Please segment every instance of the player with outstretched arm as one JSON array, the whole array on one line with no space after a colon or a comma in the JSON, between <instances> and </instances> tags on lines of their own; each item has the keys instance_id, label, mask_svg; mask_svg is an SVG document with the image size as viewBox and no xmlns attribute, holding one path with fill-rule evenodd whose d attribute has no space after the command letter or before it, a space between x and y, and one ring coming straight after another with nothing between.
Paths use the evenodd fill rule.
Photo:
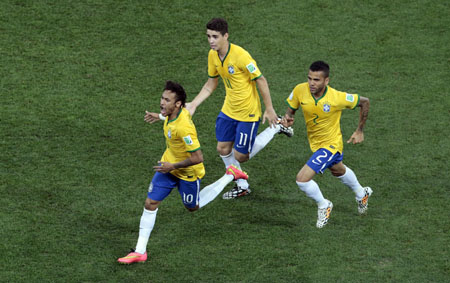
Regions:
<instances>
[{"instance_id":1,"label":"player with outstretched arm","mask_svg":"<svg viewBox=\"0 0 450 283\"><path fill-rule=\"evenodd\" d=\"M341 114L343 109L353 109L360 106L359 124L356 130L347 142L355 144L363 142L364 138L363 130L368 116L369 108L369 99L365 97L338 91L328 86L329 80L329 65L322 61L316 61L309 67L308 81L297 85L286 100L288 107L282 122L285 126L291 126L294 122L294 116L297 110L301 108L304 116L309 144L313 154L298 173L296 179L297 185L309 197L315 200L318 206L318 217L316 227L321 228L328 223L333 206L332 202L324 198L318 185L312 178L317 174L322 174L327 167L334 176L339 179L355 193L359 214L366 213L368 206L368 200L373 190L369 187L361 187L354 172L342 162L343 158L343 140L340 125Z\"/></svg>"},{"instance_id":2,"label":"player with outstretched arm","mask_svg":"<svg viewBox=\"0 0 450 283\"><path fill-rule=\"evenodd\" d=\"M200 183L205 174L205 169L203 163L203 157L195 126L188 111L184 107L186 98L186 94L182 86L172 81L167 81L160 100L160 114L146 111L144 120L150 124L160 120L159 114L164 117L164 134L166 142L166 149L160 161L152 168L156 171L149 186L143 213L140 220L139 233L136 249L131 251L127 256L118 259L119 263L128 264L139 262L145 262L147 258L147 244L151 233L154 226L159 205L171 192L173 188L177 187L184 205L191 212L204 206L215 198L230 182L242 178L247 180L248 176L234 166L228 167L224 176L212 184L200 191Z\"/></svg>"}]
</instances>

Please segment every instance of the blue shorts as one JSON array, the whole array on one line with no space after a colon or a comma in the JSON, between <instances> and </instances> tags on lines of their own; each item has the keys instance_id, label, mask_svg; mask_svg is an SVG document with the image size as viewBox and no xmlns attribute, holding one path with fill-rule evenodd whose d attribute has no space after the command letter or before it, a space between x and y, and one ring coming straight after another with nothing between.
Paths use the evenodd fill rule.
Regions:
<instances>
[{"instance_id":1,"label":"blue shorts","mask_svg":"<svg viewBox=\"0 0 450 283\"><path fill-rule=\"evenodd\" d=\"M246 154L251 152L253 144L254 144L260 121L252 122L244 122L233 119L220 112L216 120L216 137L217 141L222 142L234 142L234 149L241 153Z\"/></svg>"},{"instance_id":2,"label":"blue shorts","mask_svg":"<svg viewBox=\"0 0 450 283\"><path fill-rule=\"evenodd\" d=\"M164 200L171 192L173 188L177 187L181 197L184 205L189 208L194 208L198 205L199 201L199 195L201 179L196 179L198 180L192 182L183 180L176 177L169 173L164 173L156 172L149 186L148 193L148 198L153 200L160 201Z\"/></svg>"},{"instance_id":3,"label":"blue shorts","mask_svg":"<svg viewBox=\"0 0 450 283\"><path fill-rule=\"evenodd\" d=\"M321 148L315 152L307 162L307 165L312 169L318 174L323 174L324 170L342 161L343 159L343 154L337 152L333 154L328 150L324 148Z\"/></svg>"}]
</instances>

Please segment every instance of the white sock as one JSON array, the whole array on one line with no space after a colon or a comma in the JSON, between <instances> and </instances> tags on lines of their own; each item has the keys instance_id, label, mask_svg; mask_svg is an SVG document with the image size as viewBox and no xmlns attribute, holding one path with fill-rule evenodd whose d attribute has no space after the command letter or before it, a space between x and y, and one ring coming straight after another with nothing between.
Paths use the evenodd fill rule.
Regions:
<instances>
[{"instance_id":1,"label":"white sock","mask_svg":"<svg viewBox=\"0 0 450 283\"><path fill-rule=\"evenodd\" d=\"M277 125L273 127L267 127L264 131L257 135L255 142L251 150L249 158L251 159L254 156L269 143L280 130L280 127L281 126Z\"/></svg>"},{"instance_id":2,"label":"white sock","mask_svg":"<svg viewBox=\"0 0 450 283\"><path fill-rule=\"evenodd\" d=\"M226 168L231 165L235 165L239 170L242 170L239 162L235 159L233 151L228 155L224 156L220 155L225 165L225 169ZM238 186L244 189L248 189L249 185L246 179L238 179L236 182Z\"/></svg>"},{"instance_id":3,"label":"white sock","mask_svg":"<svg viewBox=\"0 0 450 283\"><path fill-rule=\"evenodd\" d=\"M355 194L357 199L360 200L364 197L365 193L363 188L358 181L356 176L355 174L349 167L345 166L346 167L346 171L344 175L338 177L336 177L340 179L342 183L349 187Z\"/></svg>"},{"instance_id":4,"label":"white sock","mask_svg":"<svg viewBox=\"0 0 450 283\"><path fill-rule=\"evenodd\" d=\"M220 156L222 159L225 165L225 169L226 168L231 165L233 164L236 165L236 163L239 163L235 160L233 152L228 153L230 154L223 156L224 155L220 155Z\"/></svg>"},{"instance_id":5,"label":"white sock","mask_svg":"<svg viewBox=\"0 0 450 283\"><path fill-rule=\"evenodd\" d=\"M328 206L328 202L323 196L318 185L314 180L311 180L307 182L300 182L296 181L297 184L301 190L305 192L307 196L315 200L317 204L319 209L325 208Z\"/></svg>"},{"instance_id":6,"label":"white sock","mask_svg":"<svg viewBox=\"0 0 450 283\"><path fill-rule=\"evenodd\" d=\"M199 208L201 208L216 198L221 192L234 178L232 175L229 175L225 174L225 175L215 182L207 186L200 191L199 196L200 199L199 204Z\"/></svg>"},{"instance_id":7,"label":"white sock","mask_svg":"<svg viewBox=\"0 0 450 283\"><path fill-rule=\"evenodd\" d=\"M138 240L135 251L141 254L145 254L148 241L151 233L154 226L158 209L151 211L144 208L144 210L140 220L139 235Z\"/></svg>"}]
</instances>

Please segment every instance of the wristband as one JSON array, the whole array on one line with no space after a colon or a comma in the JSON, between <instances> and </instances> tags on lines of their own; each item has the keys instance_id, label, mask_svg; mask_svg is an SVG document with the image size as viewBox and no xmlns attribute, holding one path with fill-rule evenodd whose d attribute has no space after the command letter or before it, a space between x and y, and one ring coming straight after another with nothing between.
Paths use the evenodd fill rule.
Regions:
<instances>
[{"instance_id":1,"label":"wristband","mask_svg":"<svg viewBox=\"0 0 450 283\"><path fill-rule=\"evenodd\" d=\"M159 119L164 121L165 119L165 118L160 112L159 114Z\"/></svg>"}]
</instances>

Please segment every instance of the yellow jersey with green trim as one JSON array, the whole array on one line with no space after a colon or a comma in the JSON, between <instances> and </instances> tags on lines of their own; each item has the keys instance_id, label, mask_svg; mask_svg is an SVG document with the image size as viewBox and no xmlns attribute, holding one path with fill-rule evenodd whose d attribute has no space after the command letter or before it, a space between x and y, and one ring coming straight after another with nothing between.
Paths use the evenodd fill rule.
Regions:
<instances>
[{"instance_id":1,"label":"yellow jersey with green trim","mask_svg":"<svg viewBox=\"0 0 450 283\"><path fill-rule=\"evenodd\" d=\"M221 60L217 51L210 49L208 56L208 76L212 78L220 76L223 80L226 92L226 96L221 111L231 118L239 121L250 122L258 121L261 116L261 104L258 92L256 86L256 81L262 74L258 68L256 62L247 51L241 47L230 43L227 55Z\"/></svg>"},{"instance_id":2,"label":"yellow jersey with green trim","mask_svg":"<svg viewBox=\"0 0 450 283\"><path fill-rule=\"evenodd\" d=\"M197 135L196 128L189 113L185 108L181 108L181 110L176 118L172 120L166 118L164 122L164 134L166 142L166 149L160 161L175 163L188 159L191 155L191 152L194 152L200 149L200 144ZM193 165L183 168L181 168L170 171L170 173L178 178L188 181L195 181L204 177L205 173L205 169L203 163Z\"/></svg>"},{"instance_id":3,"label":"yellow jersey with green trim","mask_svg":"<svg viewBox=\"0 0 450 283\"><path fill-rule=\"evenodd\" d=\"M359 94L351 94L339 91L327 86L325 92L320 98L316 98L311 94L308 83L302 83L295 87L286 101L289 107L295 110L302 109L306 125L308 140L312 151L314 152L321 148L327 148L331 153L343 152L343 144L342 135L340 127L340 122L341 114L343 109L354 109L359 103Z\"/></svg>"}]
</instances>

